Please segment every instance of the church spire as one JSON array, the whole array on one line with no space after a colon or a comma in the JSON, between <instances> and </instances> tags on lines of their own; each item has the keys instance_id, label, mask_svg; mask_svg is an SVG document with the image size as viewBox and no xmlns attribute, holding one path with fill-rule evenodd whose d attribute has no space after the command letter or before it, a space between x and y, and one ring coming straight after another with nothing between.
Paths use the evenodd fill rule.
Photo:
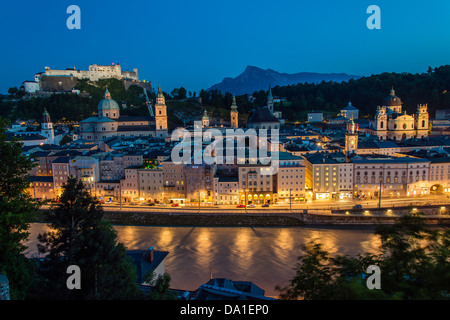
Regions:
<instances>
[{"instance_id":1,"label":"church spire","mask_svg":"<svg viewBox=\"0 0 450 320\"><path fill-rule=\"evenodd\" d=\"M349 122L349 124L347 128L349 134L355 134L356 130L356 126L354 121L352 116Z\"/></svg>"},{"instance_id":2,"label":"church spire","mask_svg":"<svg viewBox=\"0 0 450 320\"><path fill-rule=\"evenodd\" d=\"M210 121L206 108L205 108L203 117L202 118L202 126L204 127L208 127L210 123Z\"/></svg>"},{"instance_id":3,"label":"church spire","mask_svg":"<svg viewBox=\"0 0 450 320\"><path fill-rule=\"evenodd\" d=\"M109 93L107 86L104 94L104 99L111 99L111 96L110 91Z\"/></svg>"},{"instance_id":4,"label":"church spire","mask_svg":"<svg viewBox=\"0 0 450 320\"><path fill-rule=\"evenodd\" d=\"M270 83L269 85L269 88L268 99L273 99L271 87Z\"/></svg>"},{"instance_id":5,"label":"church spire","mask_svg":"<svg viewBox=\"0 0 450 320\"><path fill-rule=\"evenodd\" d=\"M41 123L51 123L51 121L50 116L45 107L44 106L44 111L42 115L42 119Z\"/></svg>"},{"instance_id":6,"label":"church spire","mask_svg":"<svg viewBox=\"0 0 450 320\"><path fill-rule=\"evenodd\" d=\"M158 83L158 91L156 100L157 102L155 103L160 104L165 104L165 97L163 93L160 85Z\"/></svg>"},{"instance_id":7,"label":"church spire","mask_svg":"<svg viewBox=\"0 0 450 320\"><path fill-rule=\"evenodd\" d=\"M231 127L235 129L238 128L239 123L238 122L238 113L236 101L234 94L233 97L233 101L231 107L230 115L231 123Z\"/></svg>"},{"instance_id":8,"label":"church spire","mask_svg":"<svg viewBox=\"0 0 450 320\"><path fill-rule=\"evenodd\" d=\"M233 98L231 108L232 111L237 111L237 107L236 100L235 96L233 94Z\"/></svg>"},{"instance_id":9,"label":"church spire","mask_svg":"<svg viewBox=\"0 0 450 320\"><path fill-rule=\"evenodd\" d=\"M273 99L272 92L270 84L269 85L269 91L267 101L267 106L270 111L272 114L273 116L274 110L274 104Z\"/></svg>"},{"instance_id":10,"label":"church spire","mask_svg":"<svg viewBox=\"0 0 450 320\"><path fill-rule=\"evenodd\" d=\"M390 94L391 96L395 96L395 90L393 89L393 85L391 88Z\"/></svg>"}]
</instances>

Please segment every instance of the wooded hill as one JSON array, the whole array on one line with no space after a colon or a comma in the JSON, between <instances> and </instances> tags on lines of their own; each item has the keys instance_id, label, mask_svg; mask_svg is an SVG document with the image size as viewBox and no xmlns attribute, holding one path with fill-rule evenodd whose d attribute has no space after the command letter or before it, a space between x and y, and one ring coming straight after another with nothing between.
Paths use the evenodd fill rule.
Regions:
<instances>
[{"instance_id":1,"label":"wooded hill","mask_svg":"<svg viewBox=\"0 0 450 320\"><path fill-rule=\"evenodd\" d=\"M419 74L403 73L384 73L345 82L322 82L318 84L302 84L272 87L273 96L285 97L287 101L276 105L276 109L282 111L283 117L289 121L306 121L306 113L311 110L321 110L328 114L334 116L351 101L353 106L359 108L361 117L372 117L376 111L377 106L382 104L383 99L389 95L392 87L397 95L403 100L403 110L409 113L415 113L418 104L428 103L430 115L433 119L436 109L450 109L450 65L433 68L429 67L427 71ZM106 86L111 93L113 99L121 105L124 101L130 107L121 110L121 114L136 115L148 115L142 88L133 85L126 91L121 82L115 79L108 79L97 82L95 86L85 81L79 81L79 89L89 94L89 98L71 94L53 95L48 98L41 98L23 99L16 102L0 101L0 115L13 121L17 119L34 119L39 121L45 107L55 122L61 120L78 121L96 114L98 102L102 99ZM165 92L169 121L169 128L179 125L192 123L193 119L200 119L205 108L211 116L228 120L232 97L230 93L223 93L218 90L201 90L199 97L187 99L178 99ZM236 97L240 118L244 119L249 116L254 108L266 105L267 91L262 90L253 93L254 101L250 102L247 95ZM150 99L155 100L154 93L148 92Z\"/></svg>"}]
</instances>

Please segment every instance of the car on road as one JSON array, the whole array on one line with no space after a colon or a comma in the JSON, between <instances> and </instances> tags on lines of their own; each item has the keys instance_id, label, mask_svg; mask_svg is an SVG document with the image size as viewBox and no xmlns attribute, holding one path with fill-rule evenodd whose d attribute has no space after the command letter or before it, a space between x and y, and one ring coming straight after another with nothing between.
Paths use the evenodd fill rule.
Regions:
<instances>
[{"instance_id":1,"label":"car on road","mask_svg":"<svg viewBox=\"0 0 450 320\"><path fill-rule=\"evenodd\" d=\"M179 204L178 203L175 203L171 204L171 207L179 207Z\"/></svg>"},{"instance_id":2,"label":"car on road","mask_svg":"<svg viewBox=\"0 0 450 320\"><path fill-rule=\"evenodd\" d=\"M151 203L146 204L149 206L155 206L155 203L153 202Z\"/></svg>"},{"instance_id":3,"label":"car on road","mask_svg":"<svg viewBox=\"0 0 450 320\"><path fill-rule=\"evenodd\" d=\"M269 207L269 204L267 203L265 204L263 204L262 207Z\"/></svg>"},{"instance_id":4,"label":"car on road","mask_svg":"<svg viewBox=\"0 0 450 320\"><path fill-rule=\"evenodd\" d=\"M250 208L254 208L257 206L254 204L249 204L248 207Z\"/></svg>"},{"instance_id":5,"label":"car on road","mask_svg":"<svg viewBox=\"0 0 450 320\"><path fill-rule=\"evenodd\" d=\"M352 207L354 208L352 209L363 209L362 205L356 205Z\"/></svg>"},{"instance_id":6,"label":"car on road","mask_svg":"<svg viewBox=\"0 0 450 320\"><path fill-rule=\"evenodd\" d=\"M240 208L245 208L245 205L243 204L239 204L241 205L238 205L235 207Z\"/></svg>"},{"instance_id":7,"label":"car on road","mask_svg":"<svg viewBox=\"0 0 450 320\"><path fill-rule=\"evenodd\" d=\"M164 203L161 203L157 206L164 207L168 205Z\"/></svg>"}]
</instances>

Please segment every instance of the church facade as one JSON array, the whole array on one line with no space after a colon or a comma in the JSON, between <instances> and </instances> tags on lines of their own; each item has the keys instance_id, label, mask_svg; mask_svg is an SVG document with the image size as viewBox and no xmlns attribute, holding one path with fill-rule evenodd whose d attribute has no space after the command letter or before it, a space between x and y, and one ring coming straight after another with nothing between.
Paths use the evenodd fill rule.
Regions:
<instances>
[{"instance_id":1,"label":"church facade","mask_svg":"<svg viewBox=\"0 0 450 320\"><path fill-rule=\"evenodd\" d=\"M247 128L256 130L263 129L268 129L266 130L274 129L279 130L281 125L282 124L280 120L281 116L281 112L274 110L274 103L271 89L269 86L269 91L267 99L267 105L264 107L258 107L255 111L250 117L247 122Z\"/></svg>"},{"instance_id":2,"label":"church facade","mask_svg":"<svg viewBox=\"0 0 450 320\"><path fill-rule=\"evenodd\" d=\"M103 98L98 105L98 116L90 117L79 122L80 130L80 138L97 142L113 137L132 137L147 136L160 138L164 138L168 135L167 122L167 114L164 96L160 87L159 89L155 106L155 116L121 116L119 106L117 102L111 98L111 95L107 89Z\"/></svg>"},{"instance_id":3,"label":"church facade","mask_svg":"<svg viewBox=\"0 0 450 320\"><path fill-rule=\"evenodd\" d=\"M400 98L395 95L395 91L392 89L389 96L384 99L382 106L378 106L376 114L373 120L370 120L369 127L374 135L378 136L380 140L393 140L397 141L415 138L426 138L429 134L429 119L428 106L420 104L417 107L417 111L415 115L409 115L402 111L402 102Z\"/></svg>"}]
</instances>

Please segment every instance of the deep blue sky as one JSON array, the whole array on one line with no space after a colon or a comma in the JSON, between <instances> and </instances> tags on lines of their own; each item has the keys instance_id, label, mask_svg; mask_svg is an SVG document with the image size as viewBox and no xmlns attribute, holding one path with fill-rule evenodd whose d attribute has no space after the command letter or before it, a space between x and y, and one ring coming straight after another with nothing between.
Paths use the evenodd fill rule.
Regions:
<instances>
[{"instance_id":1,"label":"deep blue sky","mask_svg":"<svg viewBox=\"0 0 450 320\"><path fill-rule=\"evenodd\" d=\"M383 72L425 72L428 66L434 67L450 63L450 0L411 1L381 0L317 0L313 1L291 0L190 0L131 0L127 1L107 0L59 0L37 1L25 0L2 2L0 16L1 39L2 45L0 64L1 72L0 93L5 93L10 86L19 86L25 80L32 80L35 73L44 71L44 65L58 70L73 66L86 70L89 64L110 64L118 61L124 70L138 67L141 79L150 80L155 87L159 82L165 92L181 85L191 91L207 88L228 76L235 77L249 65L290 73L306 71L315 72L345 72L350 74L367 75ZM66 9L71 3L81 7L81 30L68 30L66 26L67 14ZM368 30L366 8L373 3L381 8L381 30Z\"/></svg>"}]
</instances>

